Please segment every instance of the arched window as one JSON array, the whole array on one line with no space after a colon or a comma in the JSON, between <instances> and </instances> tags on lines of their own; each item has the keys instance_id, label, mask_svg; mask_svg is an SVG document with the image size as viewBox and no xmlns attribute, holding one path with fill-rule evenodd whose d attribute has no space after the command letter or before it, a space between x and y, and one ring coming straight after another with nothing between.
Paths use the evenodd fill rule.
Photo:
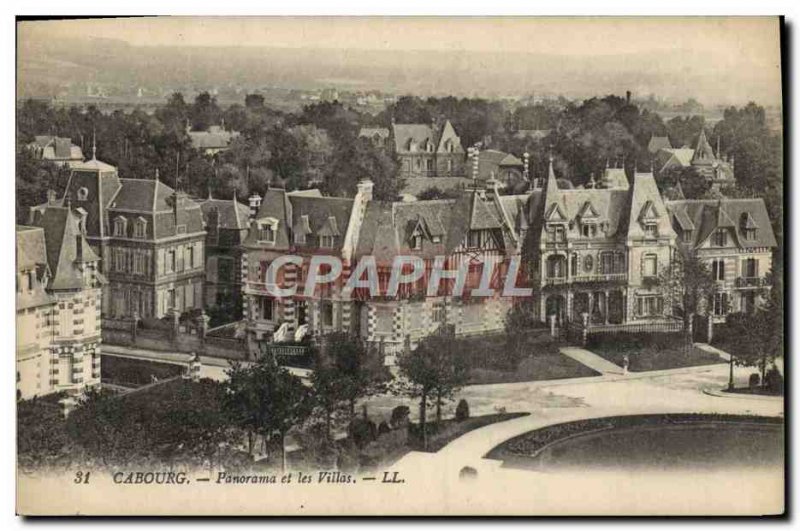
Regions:
<instances>
[{"instance_id":1,"label":"arched window","mask_svg":"<svg viewBox=\"0 0 800 531\"><path fill-rule=\"evenodd\" d=\"M134 227L134 237L139 238L146 238L146 232L147 222L144 218L140 217L135 221Z\"/></svg>"},{"instance_id":2,"label":"arched window","mask_svg":"<svg viewBox=\"0 0 800 531\"><path fill-rule=\"evenodd\" d=\"M588 255L584 257L584 262L583 260L584 271L588 273L592 272L593 268L593 257L590 255Z\"/></svg>"}]
</instances>

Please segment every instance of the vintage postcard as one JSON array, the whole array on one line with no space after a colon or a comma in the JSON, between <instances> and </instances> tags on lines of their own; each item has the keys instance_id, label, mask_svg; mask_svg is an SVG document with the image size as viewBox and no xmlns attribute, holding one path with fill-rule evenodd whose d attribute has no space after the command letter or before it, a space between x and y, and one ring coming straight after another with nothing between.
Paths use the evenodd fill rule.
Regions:
<instances>
[{"instance_id":1,"label":"vintage postcard","mask_svg":"<svg viewBox=\"0 0 800 531\"><path fill-rule=\"evenodd\" d=\"M475 18L153 17L17 21L16 168L16 286L17 512L22 515L781 515L785 512L783 112L781 49L781 17Z\"/></svg>"}]
</instances>

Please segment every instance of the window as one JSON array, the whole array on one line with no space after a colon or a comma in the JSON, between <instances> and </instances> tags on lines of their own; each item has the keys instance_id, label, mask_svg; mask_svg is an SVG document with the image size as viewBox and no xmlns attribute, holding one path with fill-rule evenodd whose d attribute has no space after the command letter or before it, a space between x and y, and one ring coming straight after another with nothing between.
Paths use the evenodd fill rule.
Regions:
<instances>
[{"instance_id":1,"label":"window","mask_svg":"<svg viewBox=\"0 0 800 531\"><path fill-rule=\"evenodd\" d=\"M744 231L745 239L751 241L756 239L756 229L745 229Z\"/></svg>"},{"instance_id":2,"label":"window","mask_svg":"<svg viewBox=\"0 0 800 531\"><path fill-rule=\"evenodd\" d=\"M636 312L639 317L649 317L661 315L663 310L663 298L660 296L641 296L636 298Z\"/></svg>"},{"instance_id":3,"label":"window","mask_svg":"<svg viewBox=\"0 0 800 531\"><path fill-rule=\"evenodd\" d=\"M272 321L274 318L274 314L275 300L270 297L264 297L260 299L260 318L263 320Z\"/></svg>"},{"instance_id":4,"label":"window","mask_svg":"<svg viewBox=\"0 0 800 531\"><path fill-rule=\"evenodd\" d=\"M319 236L319 245L321 248L325 248L329 249L334 248L335 244L335 236Z\"/></svg>"},{"instance_id":5,"label":"window","mask_svg":"<svg viewBox=\"0 0 800 531\"><path fill-rule=\"evenodd\" d=\"M147 223L145 219L139 218L134 225L134 237L139 238L146 238L146 227Z\"/></svg>"},{"instance_id":6,"label":"window","mask_svg":"<svg viewBox=\"0 0 800 531\"><path fill-rule=\"evenodd\" d=\"M192 269L190 268L194 268L195 258L194 246L190 245L187 250L188 251L187 262L187 268Z\"/></svg>"},{"instance_id":7,"label":"window","mask_svg":"<svg viewBox=\"0 0 800 531\"><path fill-rule=\"evenodd\" d=\"M175 309L176 307L176 297L175 290L170 288L167 292L167 309Z\"/></svg>"},{"instance_id":8,"label":"window","mask_svg":"<svg viewBox=\"0 0 800 531\"><path fill-rule=\"evenodd\" d=\"M88 198L88 190L86 187L82 187L78 189L77 194L77 200L80 201L86 201Z\"/></svg>"},{"instance_id":9,"label":"window","mask_svg":"<svg viewBox=\"0 0 800 531\"><path fill-rule=\"evenodd\" d=\"M742 275L747 278L753 278L758 277L758 260L754 258L747 258L742 261Z\"/></svg>"},{"instance_id":10,"label":"window","mask_svg":"<svg viewBox=\"0 0 800 531\"><path fill-rule=\"evenodd\" d=\"M724 260L713 260L712 263L712 276L715 281L721 281L725 280L725 264Z\"/></svg>"},{"instance_id":11,"label":"window","mask_svg":"<svg viewBox=\"0 0 800 531\"><path fill-rule=\"evenodd\" d=\"M121 217L117 217L114 222L113 236L122 237L126 236L126 230L127 222L125 218Z\"/></svg>"},{"instance_id":12,"label":"window","mask_svg":"<svg viewBox=\"0 0 800 531\"><path fill-rule=\"evenodd\" d=\"M657 256L653 254L648 254L643 257L643 263L642 276L647 278L648 277L656 277L658 273L658 263Z\"/></svg>"},{"instance_id":13,"label":"window","mask_svg":"<svg viewBox=\"0 0 800 531\"><path fill-rule=\"evenodd\" d=\"M321 317L323 326L329 327L333 326L333 306L332 302L328 301L322 301L321 306Z\"/></svg>"},{"instance_id":14,"label":"window","mask_svg":"<svg viewBox=\"0 0 800 531\"><path fill-rule=\"evenodd\" d=\"M649 223L644 225L644 234L646 238L655 238L658 236L657 225L652 223Z\"/></svg>"},{"instance_id":15,"label":"window","mask_svg":"<svg viewBox=\"0 0 800 531\"><path fill-rule=\"evenodd\" d=\"M685 243L691 243L692 239L692 231L690 230L686 230L682 231L682 241Z\"/></svg>"},{"instance_id":16,"label":"window","mask_svg":"<svg viewBox=\"0 0 800 531\"><path fill-rule=\"evenodd\" d=\"M741 296L741 311L744 313L753 313L755 310L755 292L751 290L744 292Z\"/></svg>"},{"instance_id":17,"label":"window","mask_svg":"<svg viewBox=\"0 0 800 531\"><path fill-rule=\"evenodd\" d=\"M174 249L169 249L166 255L167 259L166 264L166 271L169 273L176 271L176 253Z\"/></svg>"},{"instance_id":18,"label":"window","mask_svg":"<svg viewBox=\"0 0 800 531\"><path fill-rule=\"evenodd\" d=\"M592 237L596 236L597 232L597 226L594 224L584 224L580 227L582 227L582 235L585 237Z\"/></svg>"},{"instance_id":19,"label":"window","mask_svg":"<svg viewBox=\"0 0 800 531\"><path fill-rule=\"evenodd\" d=\"M612 273L616 272L614 261L615 254L611 252L605 252L600 254L600 272L605 274Z\"/></svg>"},{"instance_id":20,"label":"window","mask_svg":"<svg viewBox=\"0 0 800 531\"><path fill-rule=\"evenodd\" d=\"M433 171L433 160L431 159L427 159L426 162L426 169L429 171Z\"/></svg>"},{"instance_id":21,"label":"window","mask_svg":"<svg viewBox=\"0 0 800 531\"><path fill-rule=\"evenodd\" d=\"M565 228L561 225L549 226L547 230L547 235L548 241L553 242L563 242L565 239Z\"/></svg>"},{"instance_id":22,"label":"window","mask_svg":"<svg viewBox=\"0 0 800 531\"><path fill-rule=\"evenodd\" d=\"M723 229L718 229L714 234L714 245L718 247L723 247L727 245L727 232Z\"/></svg>"},{"instance_id":23,"label":"window","mask_svg":"<svg viewBox=\"0 0 800 531\"><path fill-rule=\"evenodd\" d=\"M444 323L446 315L444 303L440 302L434 302L432 309L432 321L435 323Z\"/></svg>"},{"instance_id":24,"label":"window","mask_svg":"<svg viewBox=\"0 0 800 531\"><path fill-rule=\"evenodd\" d=\"M422 237L419 235L414 235L411 239L411 248L415 250L421 250L422 248Z\"/></svg>"},{"instance_id":25,"label":"window","mask_svg":"<svg viewBox=\"0 0 800 531\"><path fill-rule=\"evenodd\" d=\"M562 256L550 256L547 260L547 278L562 278L566 276L566 259Z\"/></svg>"},{"instance_id":26,"label":"window","mask_svg":"<svg viewBox=\"0 0 800 531\"><path fill-rule=\"evenodd\" d=\"M447 159L446 164L446 168L447 172L452 172L453 170L453 163L452 159Z\"/></svg>"},{"instance_id":27,"label":"window","mask_svg":"<svg viewBox=\"0 0 800 531\"><path fill-rule=\"evenodd\" d=\"M274 244L276 239L276 229L275 225L271 224L260 224L258 234L258 241L267 243Z\"/></svg>"},{"instance_id":28,"label":"window","mask_svg":"<svg viewBox=\"0 0 800 531\"><path fill-rule=\"evenodd\" d=\"M34 271L31 271L27 272L26 277L27 291L32 291L34 288Z\"/></svg>"},{"instance_id":29,"label":"window","mask_svg":"<svg viewBox=\"0 0 800 531\"><path fill-rule=\"evenodd\" d=\"M573 254L571 258L571 263L570 267L572 276L573 275L577 275L579 272L579 257L577 254Z\"/></svg>"},{"instance_id":30,"label":"window","mask_svg":"<svg viewBox=\"0 0 800 531\"><path fill-rule=\"evenodd\" d=\"M717 316L721 316L727 314L728 310L728 294L724 292L718 292L714 294L713 307L713 313Z\"/></svg>"},{"instance_id":31,"label":"window","mask_svg":"<svg viewBox=\"0 0 800 531\"><path fill-rule=\"evenodd\" d=\"M432 236L432 242L435 243L440 243L441 241L441 236L437 235L433 235L435 236Z\"/></svg>"},{"instance_id":32,"label":"window","mask_svg":"<svg viewBox=\"0 0 800 531\"><path fill-rule=\"evenodd\" d=\"M306 243L306 234L302 230L297 232L294 235L294 241L296 245L305 245Z\"/></svg>"},{"instance_id":33,"label":"window","mask_svg":"<svg viewBox=\"0 0 800 531\"><path fill-rule=\"evenodd\" d=\"M481 246L481 235L480 231L473 230L468 232L468 247L472 248L476 248Z\"/></svg>"}]
</instances>

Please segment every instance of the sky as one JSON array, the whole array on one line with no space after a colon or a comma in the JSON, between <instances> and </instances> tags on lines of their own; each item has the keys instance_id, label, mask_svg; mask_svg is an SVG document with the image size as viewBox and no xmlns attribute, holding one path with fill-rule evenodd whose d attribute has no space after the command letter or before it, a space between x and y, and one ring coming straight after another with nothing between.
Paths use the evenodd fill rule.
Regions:
<instances>
[{"instance_id":1,"label":"sky","mask_svg":"<svg viewBox=\"0 0 800 531\"><path fill-rule=\"evenodd\" d=\"M652 71L668 71L676 83L693 76L705 78L709 86L697 87L708 92L730 95L735 99L748 99L763 95L772 102L780 102L780 65L779 22L777 17L639 17L362 17L238 17L154 17L34 22L21 24L19 39L46 39L54 36L83 38L97 37L122 40L136 46L227 46L340 49L403 51L410 50L517 52L576 57L615 56L653 54Z\"/></svg>"}]
</instances>

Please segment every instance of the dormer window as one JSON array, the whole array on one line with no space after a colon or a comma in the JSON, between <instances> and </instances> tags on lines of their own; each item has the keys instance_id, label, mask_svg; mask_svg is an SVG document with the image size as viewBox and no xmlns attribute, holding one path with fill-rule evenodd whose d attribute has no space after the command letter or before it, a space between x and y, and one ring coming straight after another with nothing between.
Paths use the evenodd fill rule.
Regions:
<instances>
[{"instance_id":1,"label":"dormer window","mask_svg":"<svg viewBox=\"0 0 800 531\"><path fill-rule=\"evenodd\" d=\"M306 243L306 237L305 233L301 232L299 232L294 234L294 241L296 245L305 245Z\"/></svg>"},{"instance_id":2,"label":"dormer window","mask_svg":"<svg viewBox=\"0 0 800 531\"><path fill-rule=\"evenodd\" d=\"M718 247L725 247L727 244L727 231L723 229L718 229L714 234L714 245Z\"/></svg>"},{"instance_id":3,"label":"dormer window","mask_svg":"<svg viewBox=\"0 0 800 531\"><path fill-rule=\"evenodd\" d=\"M433 235L435 236L432 236L432 242L435 243L441 243L441 236L437 235Z\"/></svg>"},{"instance_id":4,"label":"dormer window","mask_svg":"<svg viewBox=\"0 0 800 531\"><path fill-rule=\"evenodd\" d=\"M753 219L749 212L746 212L741 215L740 220L740 229L745 239L751 241L756 239L756 231L758 226Z\"/></svg>"},{"instance_id":5,"label":"dormer window","mask_svg":"<svg viewBox=\"0 0 800 531\"><path fill-rule=\"evenodd\" d=\"M645 238L657 238L658 234L657 225L653 223L648 223L643 226L643 230Z\"/></svg>"},{"instance_id":6,"label":"dormer window","mask_svg":"<svg viewBox=\"0 0 800 531\"><path fill-rule=\"evenodd\" d=\"M692 231L690 230L686 230L682 231L682 241L685 243L691 243L692 239Z\"/></svg>"},{"instance_id":7,"label":"dormer window","mask_svg":"<svg viewBox=\"0 0 800 531\"><path fill-rule=\"evenodd\" d=\"M412 235L410 243L410 247L415 250L421 250L422 248L422 236L420 235Z\"/></svg>"},{"instance_id":8,"label":"dormer window","mask_svg":"<svg viewBox=\"0 0 800 531\"><path fill-rule=\"evenodd\" d=\"M330 249L334 248L335 244L335 236L323 236L325 235L319 237L319 247L322 248Z\"/></svg>"},{"instance_id":9,"label":"dormer window","mask_svg":"<svg viewBox=\"0 0 800 531\"><path fill-rule=\"evenodd\" d=\"M127 220L123 217L119 216L114 220L113 229L113 235L119 237L125 237L127 233Z\"/></svg>"},{"instance_id":10,"label":"dormer window","mask_svg":"<svg viewBox=\"0 0 800 531\"><path fill-rule=\"evenodd\" d=\"M86 201L88 198L88 190L86 187L82 187L78 189L76 196L78 201Z\"/></svg>"},{"instance_id":11,"label":"dormer window","mask_svg":"<svg viewBox=\"0 0 800 531\"><path fill-rule=\"evenodd\" d=\"M147 221L143 218L139 217L136 221L134 225L134 237L139 238L146 238L146 233Z\"/></svg>"},{"instance_id":12,"label":"dormer window","mask_svg":"<svg viewBox=\"0 0 800 531\"><path fill-rule=\"evenodd\" d=\"M258 226L257 238L258 242L273 244L276 242L276 238L278 225L278 220L270 218L259 221Z\"/></svg>"}]
</instances>

